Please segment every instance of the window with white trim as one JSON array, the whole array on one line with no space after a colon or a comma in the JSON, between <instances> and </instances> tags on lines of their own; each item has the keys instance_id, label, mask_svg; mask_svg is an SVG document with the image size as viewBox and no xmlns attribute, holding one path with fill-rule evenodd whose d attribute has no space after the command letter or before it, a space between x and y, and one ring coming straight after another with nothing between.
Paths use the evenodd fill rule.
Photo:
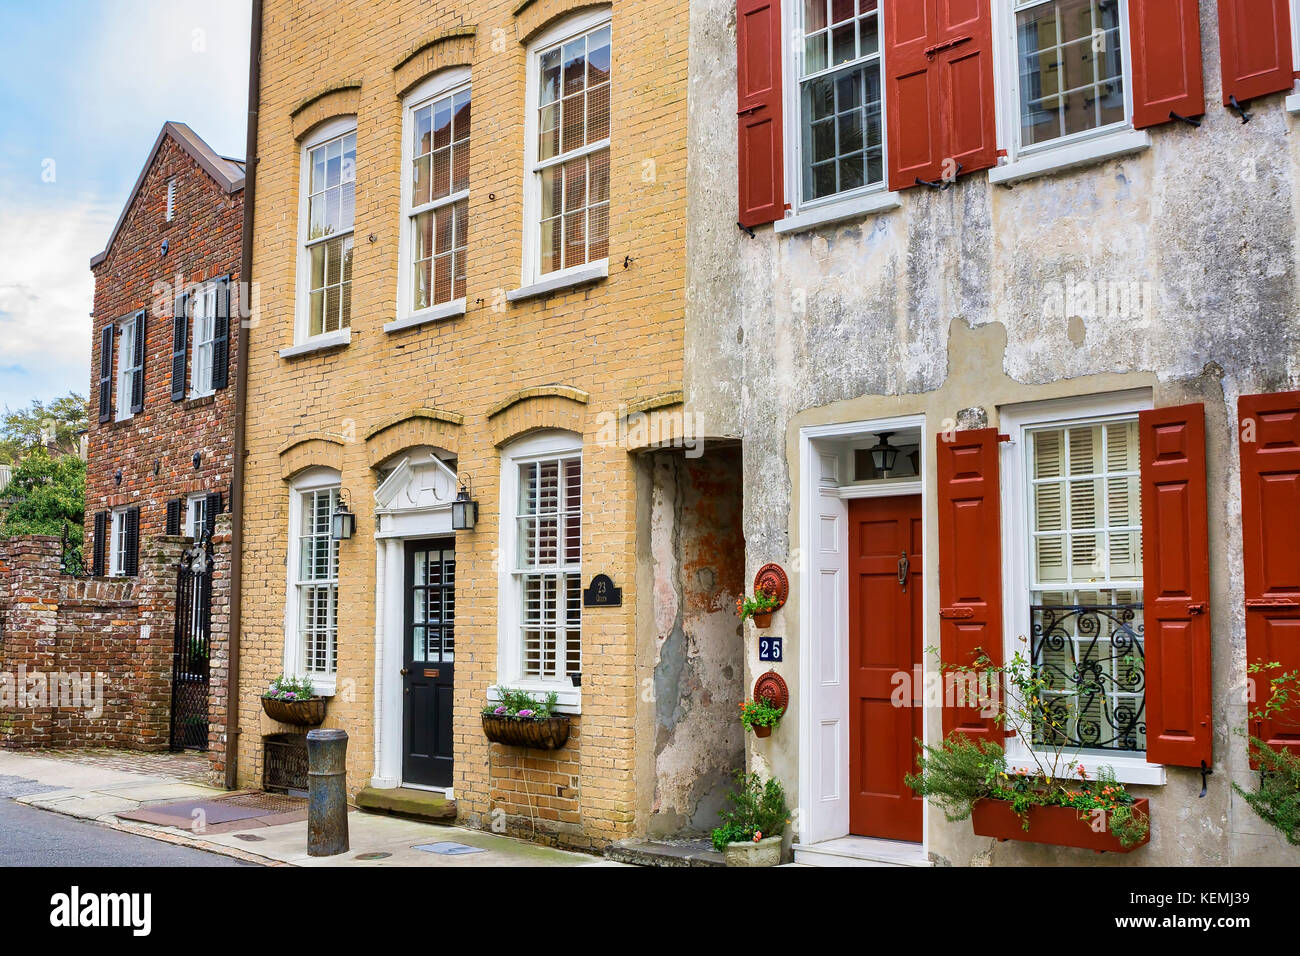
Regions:
<instances>
[{"instance_id":1,"label":"window with white trim","mask_svg":"<svg viewBox=\"0 0 1300 956\"><path fill-rule=\"evenodd\" d=\"M802 204L858 194L884 185L885 175L880 14L877 0L806 0L793 6L794 35L797 39L794 57L798 88L794 106L800 135L798 143L799 198Z\"/></svg>"},{"instance_id":2,"label":"window with white trim","mask_svg":"<svg viewBox=\"0 0 1300 956\"><path fill-rule=\"evenodd\" d=\"M191 495L187 500L186 529L184 533L197 543L201 540L206 530L207 518L207 494Z\"/></svg>"},{"instance_id":3,"label":"window with white trim","mask_svg":"<svg viewBox=\"0 0 1300 956\"><path fill-rule=\"evenodd\" d=\"M1048 707L1058 726L1035 725L1032 738L1038 745L1063 743L1082 752L1143 754L1146 750L1142 543L1138 422L1135 414L1106 419L1041 423L1025 429L1025 508L1029 562L1029 617L1019 632L1028 634L1030 662L1047 684Z\"/></svg>"},{"instance_id":4,"label":"window with white trim","mask_svg":"<svg viewBox=\"0 0 1300 956\"><path fill-rule=\"evenodd\" d=\"M340 499L337 475L319 473L300 483L292 491L290 525L290 606L286 615L292 644L286 646L286 672L310 675L324 693L332 693L337 669L337 599L339 568L338 542L331 539L331 519Z\"/></svg>"},{"instance_id":5,"label":"window with white trim","mask_svg":"<svg viewBox=\"0 0 1300 956\"><path fill-rule=\"evenodd\" d=\"M213 380L213 368L216 326L218 288L215 284L207 286L195 294L192 301L191 339L192 345L191 378L191 397L202 397L214 393Z\"/></svg>"},{"instance_id":6,"label":"window with white trim","mask_svg":"<svg viewBox=\"0 0 1300 956\"><path fill-rule=\"evenodd\" d=\"M143 370L135 365L136 339L139 329L135 314L119 323L117 341L117 380L116 387L118 399L115 419L120 422L129 419L133 416L133 398L136 375L143 375Z\"/></svg>"},{"instance_id":7,"label":"window with white trim","mask_svg":"<svg viewBox=\"0 0 1300 956\"><path fill-rule=\"evenodd\" d=\"M403 224L403 287L399 296L401 315L410 317L465 298L471 107L471 94L466 71L452 71L425 84L411 96L406 111L404 143Z\"/></svg>"},{"instance_id":8,"label":"window with white trim","mask_svg":"<svg viewBox=\"0 0 1300 956\"><path fill-rule=\"evenodd\" d=\"M1122 0L1009 0L1014 25L1017 98L1017 140L1020 150L1089 137L1100 132L1126 129L1129 124L1128 90L1129 84L1125 26L1127 13Z\"/></svg>"},{"instance_id":9,"label":"window with white trim","mask_svg":"<svg viewBox=\"0 0 1300 956\"><path fill-rule=\"evenodd\" d=\"M124 576L126 572L129 549L128 523L129 519L129 508L123 507L112 510L110 515L109 566L109 576Z\"/></svg>"},{"instance_id":10,"label":"window with white trim","mask_svg":"<svg viewBox=\"0 0 1300 956\"><path fill-rule=\"evenodd\" d=\"M530 187L525 220L530 233L525 273L528 281L608 259L609 230L612 45L608 11L603 11L599 25L590 24L590 15L572 20L574 33L556 38L550 33L529 51L530 88L528 152Z\"/></svg>"},{"instance_id":11,"label":"window with white trim","mask_svg":"<svg viewBox=\"0 0 1300 956\"><path fill-rule=\"evenodd\" d=\"M302 260L302 317L299 323L299 339L306 339L350 328L357 139L354 121L349 121L344 131L339 131L338 124L329 124L303 147Z\"/></svg>"}]
</instances>

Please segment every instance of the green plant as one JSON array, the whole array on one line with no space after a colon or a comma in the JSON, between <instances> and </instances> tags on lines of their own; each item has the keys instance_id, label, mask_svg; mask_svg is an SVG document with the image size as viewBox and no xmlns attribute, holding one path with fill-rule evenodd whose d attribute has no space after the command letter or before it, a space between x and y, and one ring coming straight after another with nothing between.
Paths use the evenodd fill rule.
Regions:
<instances>
[{"instance_id":1,"label":"green plant","mask_svg":"<svg viewBox=\"0 0 1300 956\"><path fill-rule=\"evenodd\" d=\"M281 674L270 684L268 689L262 696L266 698L291 701L296 700L307 700L316 696L311 678L305 675L300 677Z\"/></svg>"},{"instance_id":2,"label":"green plant","mask_svg":"<svg viewBox=\"0 0 1300 956\"><path fill-rule=\"evenodd\" d=\"M775 595L770 594L761 588L757 588L751 597L742 597L737 599L737 611L742 621L757 614L771 613L780 607L781 603Z\"/></svg>"},{"instance_id":3,"label":"green plant","mask_svg":"<svg viewBox=\"0 0 1300 956\"><path fill-rule=\"evenodd\" d=\"M46 535L65 535L78 539L82 536L85 505L86 463L74 454L53 458L39 446L16 465L3 495L10 503L0 523L0 537L35 534Z\"/></svg>"},{"instance_id":4,"label":"green plant","mask_svg":"<svg viewBox=\"0 0 1300 956\"><path fill-rule=\"evenodd\" d=\"M770 698L764 697L757 700L747 700L740 703L742 724L750 731L755 727L774 727L778 725L784 713L783 709L776 706Z\"/></svg>"},{"instance_id":5,"label":"green plant","mask_svg":"<svg viewBox=\"0 0 1300 956\"><path fill-rule=\"evenodd\" d=\"M1028 811L1035 806L1060 806L1073 808L1082 815L1102 814L1107 828L1126 848L1141 843L1150 828L1148 816L1135 810L1133 796L1116 780L1112 768L1102 768L1093 781L1069 748L1060 713L1053 707L1046 675L1018 651L1007 666L994 666L983 653L969 666L941 665L942 671L976 677L988 683L975 702L992 714L993 725L1020 733L1028 730L1034 743L1028 749L1030 766L1008 767L1004 748L993 742L977 743L955 732L936 748L919 742L918 773L906 776L905 783L919 795L934 799L950 822L966 819L979 799L1006 800L1028 830Z\"/></svg>"},{"instance_id":6,"label":"green plant","mask_svg":"<svg viewBox=\"0 0 1300 956\"><path fill-rule=\"evenodd\" d=\"M757 773L746 774L739 770L735 772L736 787L727 797L729 806L718 812L724 822L712 831L712 841L715 849L721 852L728 843L753 842L782 834L789 818L784 790L779 780L771 778L764 783Z\"/></svg>"},{"instance_id":7,"label":"green plant","mask_svg":"<svg viewBox=\"0 0 1300 956\"><path fill-rule=\"evenodd\" d=\"M1300 756L1283 749L1275 749L1259 737L1251 735L1249 739L1253 757L1258 761L1260 775L1257 789L1249 791L1234 782L1233 788L1263 820L1280 831L1292 845L1300 845ZM1250 674L1264 674L1277 671L1269 680L1270 694L1262 707L1249 714L1255 720L1271 719L1289 709L1300 694L1300 671L1282 672L1280 662L1255 663L1248 668Z\"/></svg>"},{"instance_id":8,"label":"green plant","mask_svg":"<svg viewBox=\"0 0 1300 956\"><path fill-rule=\"evenodd\" d=\"M482 709L482 714L517 720L544 720L555 716L558 706L558 693L552 690L540 702L529 692L499 686L500 702L489 702Z\"/></svg>"}]
</instances>

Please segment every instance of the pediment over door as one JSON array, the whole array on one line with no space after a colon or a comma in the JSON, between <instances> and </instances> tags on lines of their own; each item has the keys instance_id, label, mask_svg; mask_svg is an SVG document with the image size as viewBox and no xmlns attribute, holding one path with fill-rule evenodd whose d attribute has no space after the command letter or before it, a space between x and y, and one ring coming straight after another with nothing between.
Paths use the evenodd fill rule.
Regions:
<instances>
[{"instance_id":1,"label":"pediment over door","mask_svg":"<svg viewBox=\"0 0 1300 956\"><path fill-rule=\"evenodd\" d=\"M386 535L416 530L409 526L412 520L422 516L426 518L442 518L437 527L429 526L426 530L439 533L450 529L450 510L457 491L457 475L445 463L430 454L426 456L418 455L404 458L375 492L376 513L381 519L379 532Z\"/></svg>"}]
</instances>

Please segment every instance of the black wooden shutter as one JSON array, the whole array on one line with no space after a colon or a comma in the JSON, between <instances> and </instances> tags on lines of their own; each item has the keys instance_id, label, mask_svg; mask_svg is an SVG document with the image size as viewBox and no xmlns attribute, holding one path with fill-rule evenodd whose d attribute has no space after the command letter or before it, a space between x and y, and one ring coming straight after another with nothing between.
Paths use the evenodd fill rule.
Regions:
<instances>
[{"instance_id":1,"label":"black wooden shutter","mask_svg":"<svg viewBox=\"0 0 1300 956\"><path fill-rule=\"evenodd\" d=\"M184 400L187 391L186 380L188 349L188 310L189 298L188 294L182 293L175 298L173 314L173 339L171 369L171 400L175 402Z\"/></svg>"},{"instance_id":2,"label":"black wooden shutter","mask_svg":"<svg viewBox=\"0 0 1300 956\"><path fill-rule=\"evenodd\" d=\"M144 371L146 348L146 322L145 313L142 309L134 318L135 329L134 352L132 358L131 409L132 415L143 411L145 379Z\"/></svg>"},{"instance_id":3,"label":"black wooden shutter","mask_svg":"<svg viewBox=\"0 0 1300 956\"><path fill-rule=\"evenodd\" d=\"M99 511L94 514L94 531L92 547L92 567L91 572L93 576L102 576L105 572L105 558L107 547L109 511Z\"/></svg>"},{"instance_id":4,"label":"black wooden shutter","mask_svg":"<svg viewBox=\"0 0 1300 956\"><path fill-rule=\"evenodd\" d=\"M210 540L215 528L215 522L217 515L221 513L223 506L223 496L221 492L207 493L205 504L205 529Z\"/></svg>"},{"instance_id":5,"label":"black wooden shutter","mask_svg":"<svg viewBox=\"0 0 1300 956\"><path fill-rule=\"evenodd\" d=\"M228 377L230 330L230 287L229 276L218 281L216 296L216 314L214 322L214 335L212 355L212 389L223 389L227 387Z\"/></svg>"},{"instance_id":6,"label":"black wooden shutter","mask_svg":"<svg viewBox=\"0 0 1300 956\"><path fill-rule=\"evenodd\" d=\"M125 531L126 539L125 543L124 574L134 576L138 574L139 539L139 523L140 511L139 507L132 507L126 512Z\"/></svg>"},{"instance_id":7,"label":"black wooden shutter","mask_svg":"<svg viewBox=\"0 0 1300 956\"><path fill-rule=\"evenodd\" d=\"M165 534L169 536L177 536L181 534L182 499L174 498L167 501L166 506L166 515Z\"/></svg>"},{"instance_id":8,"label":"black wooden shutter","mask_svg":"<svg viewBox=\"0 0 1300 956\"><path fill-rule=\"evenodd\" d=\"M115 326L111 323L101 331L101 347L99 378L99 423L108 422L112 416L112 381L113 355L115 336Z\"/></svg>"}]
</instances>

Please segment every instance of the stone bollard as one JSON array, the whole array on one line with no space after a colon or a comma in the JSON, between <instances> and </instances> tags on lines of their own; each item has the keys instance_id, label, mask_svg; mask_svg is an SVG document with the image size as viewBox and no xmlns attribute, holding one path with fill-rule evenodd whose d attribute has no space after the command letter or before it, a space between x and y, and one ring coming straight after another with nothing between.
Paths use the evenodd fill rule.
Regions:
<instances>
[{"instance_id":1,"label":"stone bollard","mask_svg":"<svg viewBox=\"0 0 1300 956\"><path fill-rule=\"evenodd\" d=\"M345 776L346 751L348 736L345 731L337 729L308 731L307 738L309 789L308 827L308 856L330 856L348 852L349 844Z\"/></svg>"}]
</instances>

